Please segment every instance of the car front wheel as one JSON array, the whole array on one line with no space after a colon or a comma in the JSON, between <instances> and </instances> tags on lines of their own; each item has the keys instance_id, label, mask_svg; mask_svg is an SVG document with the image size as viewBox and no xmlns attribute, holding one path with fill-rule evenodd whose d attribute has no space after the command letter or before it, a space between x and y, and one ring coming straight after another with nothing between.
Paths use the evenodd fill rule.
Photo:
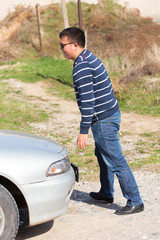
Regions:
<instances>
[{"instance_id":1,"label":"car front wheel","mask_svg":"<svg viewBox=\"0 0 160 240\"><path fill-rule=\"evenodd\" d=\"M17 233L19 225L19 212L17 206L17 205L14 199L7 189L0 185L0 239L7 240L14 240Z\"/></svg>"}]
</instances>

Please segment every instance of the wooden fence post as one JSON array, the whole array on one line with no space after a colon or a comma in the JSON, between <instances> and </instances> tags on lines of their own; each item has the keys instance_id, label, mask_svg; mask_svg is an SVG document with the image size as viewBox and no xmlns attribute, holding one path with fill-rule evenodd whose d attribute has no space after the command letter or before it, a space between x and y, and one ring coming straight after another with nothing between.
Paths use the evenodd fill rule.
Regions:
<instances>
[{"instance_id":1,"label":"wooden fence post","mask_svg":"<svg viewBox=\"0 0 160 240\"><path fill-rule=\"evenodd\" d=\"M82 1L78 0L78 12L79 24L79 28L83 29L82 28L82 15L81 6L81 2Z\"/></svg>"},{"instance_id":2,"label":"wooden fence post","mask_svg":"<svg viewBox=\"0 0 160 240\"><path fill-rule=\"evenodd\" d=\"M36 14L37 18L38 32L39 37L40 49L40 53L42 50L42 41L40 27L40 22L39 18L40 20L39 13L39 8L38 10L39 4L36 4Z\"/></svg>"}]
</instances>

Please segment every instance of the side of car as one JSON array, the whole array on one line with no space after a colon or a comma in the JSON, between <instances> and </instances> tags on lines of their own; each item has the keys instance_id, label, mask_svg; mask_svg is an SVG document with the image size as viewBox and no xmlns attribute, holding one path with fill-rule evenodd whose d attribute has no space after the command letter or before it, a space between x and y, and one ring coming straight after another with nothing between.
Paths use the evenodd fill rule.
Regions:
<instances>
[{"instance_id":1,"label":"side of car","mask_svg":"<svg viewBox=\"0 0 160 240\"><path fill-rule=\"evenodd\" d=\"M75 181L75 174L78 178L78 168L72 164L72 166L66 149L61 145L47 139L41 138L31 135L18 133L9 131L9 132L0 130L0 157L1 161L0 170L0 239L7 240L11 240L15 238L20 225L31 226L52 220L65 212L67 208L70 196L72 192Z\"/></svg>"}]
</instances>

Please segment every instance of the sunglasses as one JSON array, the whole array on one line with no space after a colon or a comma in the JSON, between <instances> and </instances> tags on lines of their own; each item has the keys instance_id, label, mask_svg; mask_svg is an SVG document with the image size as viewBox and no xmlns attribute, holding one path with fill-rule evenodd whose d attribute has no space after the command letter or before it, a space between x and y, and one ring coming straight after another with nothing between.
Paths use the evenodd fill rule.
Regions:
<instances>
[{"instance_id":1,"label":"sunglasses","mask_svg":"<svg viewBox=\"0 0 160 240\"><path fill-rule=\"evenodd\" d=\"M66 44L60 43L60 44L61 49L65 48L63 47L70 44L74 44L76 42L71 42Z\"/></svg>"}]
</instances>

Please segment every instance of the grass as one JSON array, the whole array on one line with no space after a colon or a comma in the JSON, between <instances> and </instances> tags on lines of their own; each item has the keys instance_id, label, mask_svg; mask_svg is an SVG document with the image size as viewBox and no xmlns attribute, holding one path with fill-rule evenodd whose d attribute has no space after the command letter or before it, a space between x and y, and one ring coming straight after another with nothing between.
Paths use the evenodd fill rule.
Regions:
<instances>
[{"instance_id":1,"label":"grass","mask_svg":"<svg viewBox=\"0 0 160 240\"><path fill-rule=\"evenodd\" d=\"M160 113L160 84L155 88L149 88L146 84L146 79L154 77L160 78L159 70L149 76L144 74L139 77L136 72L137 66L141 68L145 65L154 62L155 66L159 61L160 52L159 41L159 26L154 24L148 19L141 19L139 16L127 15L125 20L123 15L124 9L116 4L111 0L104 0L102 6L89 5L82 2L83 29L87 32L88 45L87 47L103 60L113 83L120 82L122 78L122 86L118 85L118 99L121 110L126 111L133 111L142 114L151 114L158 117ZM75 100L75 97L72 80L72 67L73 63L62 58L62 54L59 48L59 39L58 34L64 28L61 10L59 5L54 4L50 7L44 8L40 14L40 18L42 37L43 51L39 53L39 46L36 19L34 15L30 20L26 20L23 26L11 41L10 46L20 50L17 56L17 60L6 62L0 62L0 66L7 65L10 67L0 70L0 79L6 79L13 78L32 83L42 80L50 83L52 95L58 95L67 99ZM16 130L31 131L30 123L35 122L47 121L48 117L47 113L41 110L35 105L28 104L27 101L21 101L12 98L12 91L4 84L0 83L0 128ZM133 155L133 162L129 163L131 167L139 168L145 165L156 164L160 161L159 145L160 133L143 133L142 140L137 142L133 154L129 149L127 154ZM70 154L72 162L80 166L82 177L91 178L100 172L94 153L94 146L87 146L86 150L82 152L74 149L70 149ZM70 26L78 26L77 8L77 4L71 2L67 4ZM43 134L52 136L62 143L68 148L72 140L67 132L63 135L44 132ZM130 78L130 70L134 67L135 76L134 81ZM128 83L125 86L123 76L127 76ZM134 157L135 152L140 154L141 158ZM19 90L15 94L22 94ZM13 58L7 55L7 59ZM18 59L20 55L24 59ZM152 28L155 31L151 32Z\"/></svg>"},{"instance_id":2,"label":"grass","mask_svg":"<svg viewBox=\"0 0 160 240\"><path fill-rule=\"evenodd\" d=\"M33 82L39 81L43 79L54 79L68 85L68 86L72 86L72 66L71 62L64 59L57 59L50 57L43 57L45 58L34 59L36 60L30 59L21 59L14 61L10 63L11 67L9 68L0 70L0 79L6 79L13 78L21 80L26 82L30 82L35 83ZM15 64L15 66L12 65Z\"/></svg>"},{"instance_id":3,"label":"grass","mask_svg":"<svg viewBox=\"0 0 160 240\"><path fill-rule=\"evenodd\" d=\"M73 67L72 66L72 62L65 59L57 59L50 57L45 57L41 58L32 60L31 59L27 59L21 60L23 59L16 60L9 62L4 62L3 66L4 65L9 65L9 67L0 70L0 79L8 79L12 78L27 82L33 83L42 80L48 81L51 85L51 89L50 89L54 95L58 95L66 99L73 100L75 100L75 95L73 87L72 72Z\"/></svg>"},{"instance_id":4,"label":"grass","mask_svg":"<svg viewBox=\"0 0 160 240\"><path fill-rule=\"evenodd\" d=\"M51 87L50 89L53 95L57 95L65 99L70 100L74 100L74 101L76 100L75 93L73 87L71 87L58 81L56 81L51 79L50 81L51 83Z\"/></svg>"},{"instance_id":5,"label":"grass","mask_svg":"<svg viewBox=\"0 0 160 240\"><path fill-rule=\"evenodd\" d=\"M150 172L150 165L158 166L159 163L160 165L160 132L154 133L149 132L147 133L141 134L142 138L141 140L137 141L135 145L134 144L134 149L125 151L124 154L125 155L129 165L132 169L140 169L145 166L146 168L147 166ZM85 151L81 151L77 149L70 150L70 153L71 161L75 164L79 166L80 172L81 180L85 179L90 180L95 180L99 175L99 168L97 160L95 156L94 155L94 144L86 147ZM67 142L63 142L66 146L68 149L68 142L66 141ZM132 159L132 161L130 161L130 160L130 155ZM155 171L159 172L159 168ZM123 133L122 136L124 136ZM71 138L70 141L72 141ZM132 137L131 135L130 138Z\"/></svg>"},{"instance_id":6,"label":"grass","mask_svg":"<svg viewBox=\"0 0 160 240\"><path fill-rule=\"evenodd\" d=\"M160 93L159 88L153 89L149 89L146 85L144 78L136 82L131 83L127 90L122 90L121 95L122 97L119 102L121 110L124 111L129 111L127 112L133 111L140 114L147 115L145 114L150 114L153 116L159 116L160 112L160 102L156 100L160 98Z\"/></svg>"},{"instance_id":7,"label":"grass","mask_svg":"<svg viewBox=\"0 0 160 240\"><path fill-rule=\"evenodd\" d=\"M90 145L86 147L85 151L81 151L77 149L76 151L71 153L70 155L71 161L79 167L80 171L81 180L82 179L95 180L95 177L99 175L99 168L97 160L94 154L94 146L92 145Z\"/></svg>"},{"instance_id":8,"label":"grass","mask_svg":"<svg viewBox=\"0 0 160 240\"><path fill-rule=\"evenodd\" d=\"M7 79L12 78L19 79L26 82L31 82L33 83L37 81L43 80L51 82L53 94L57 94L67 99L75 100L75 96L73 88L72 71L72 62L65 59L56 59L52 57L44 57L38 59L30 60L32 59L17 60L9 63L5 62L5 64L10 64L10 67L0 70L0 79ZM136 112L140 114L151 114L154 116L158 116L160 112L160 102L156 100L160 98L160 92L158 87L154 89L150 89L146 86L146 82L144 76L142 79L135 81L129 83L127 90L123 89L118 90L121 92L120 97L118 96L119 103L121 110L126 111L132 111ZM113 78L113 84L120 76L117 72L112 72L110 75L112 81ZM121 62L120 58L119 60L120 64Z\"/></svg>"},{"instance_id":9,"label":"grass","mask_svg":"<svg viewBox=\"0 0 160 240\"><path fill-rule=\"evenodd\" d=\"M136 142L134 151L135 153L134 160L131 161L133 162L129 162L130 167L135 168L140 168L144 166L150 166L150 164L157 165L155 164L160 164L160 130L159 132L153 133L150 132L141 134L142 139ZM130 154L133 155L133 149ZM140 157L137 157L137 153L139 155L140 153Z\"/></svg>"},{"instance_id":10,"label":"grass","mask_svg":"<svg viewBox=\"0 0 160 240\"><path fill-rule=\"evenodd\" d=\"M32 131L32 128L30 127L30 123L35 122L40 122L48 120L48 116L45 111L39 110L37 106L33 104L33 105L30 104L25 101L16 100L11 96L11 92L6 85L1 83L0 86L0 93L1 91L0 98L0 103L1 101L0 108L0 129L7 129L19 131L28 131Z\"/></svg>"},{"instance_id":11,"label":"grass","mask_svg":"<svg viewBox=\"0 0 160 240\"><path fill-rule=\"evenodd\" d=\"M136 168L140 168L147 165L152 164L159 164L160 162L160 152L158 155L157 152L153 153L146 159L140 160L138 160L132 163L130 163L130 166Z\"/></svg>"}]
</instances>

